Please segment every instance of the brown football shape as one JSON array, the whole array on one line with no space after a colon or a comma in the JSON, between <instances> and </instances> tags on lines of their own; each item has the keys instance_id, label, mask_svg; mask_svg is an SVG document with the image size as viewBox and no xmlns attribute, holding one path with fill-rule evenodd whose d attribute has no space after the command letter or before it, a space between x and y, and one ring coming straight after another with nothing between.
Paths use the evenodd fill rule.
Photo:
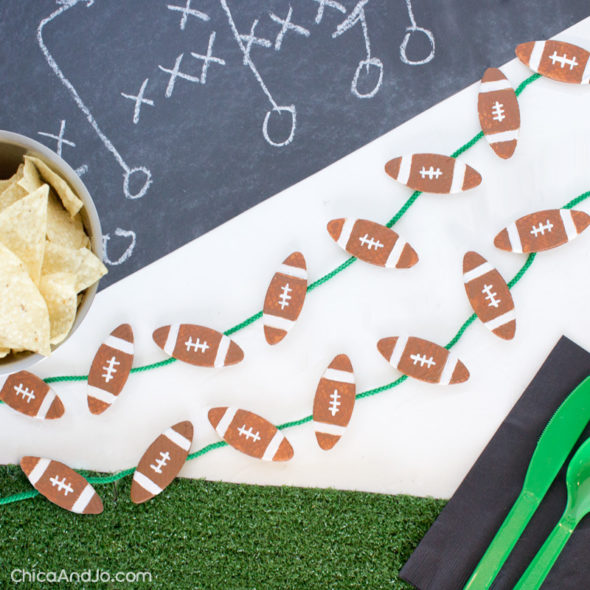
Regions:
<instances>
[{"instance_id":1,"label":"brown football shape","mask_svg":"<svg viewBox=\"0 0 590 590\"><path fill-rule=\"evenodd\" d=\"M518 58L532 70L546 77L557 81L578 84L588 84L590 80L590 68L589 63L590 53L584 49L575 45L561 41L549 40L545 41L534 41L521 44L517 46L515 52Z\"/></svg>"},{"instance_id":2,"label":"brown football shape","mask_svg":"<svg viewBox=\"0 0 590 590\"><path fill-rule=\"evenodd\" d=\"M292 446L283 434L271 423L265 419L251 412L231 407L219 407L209 410L208 417L211 424L221 438L234 448L250 456L267 461L286 461L291 459L294 454Z\"/></svg>"},{"instance_id":3,"label":"brown football shape","mask_svg":"<svg viewBox=\"0 0 590 590\"><path fill-rule=\"evenodd\" d=\"M499 272L484 258L476 252L470 251L465 254L463 261L463 276L466 293L475 313L488 329L501 338L509 340L515 336L516 324L513 299L507 284Z\"/></svg>"},{"instance_id":4,"label":"brown football shape","mask_svg":"<svg viewBox=\"0 0 590 590\"><path fill-rule=\"evenodd\" d=\"M339 218L328 222L327 229L330 235L340 247L356 258L380 267L391 268L410 268L418 262L418 256L414 249L394 231L380 224L367 220L351 218Z\"/></svg>"},{"instance_id":5,"label":"brown football shape","mask_svg":"<svg viewBox=\"0 0 590 590\"><path fill-rule=\"evenodd\" d=\"M409 154L395 158L386 163L385 168L386 173L399 182L414 190L423 192L445 194L450 194L465 191L477 186L482 182L482 177L476 170L459 160L445 155L419 153L421 154Z\"/></svg>"},{"instance_id":6,"label":"brown football shape","mask_svg":"<svg viewBox=\"0 0 590 590\"><path fill-rule=\"evenodd\" d=\"M295 323L301 312L307 292L307 274L305 258L301 252L294 252L286 258L274 275L266 292L263 309L263 321L265 337L269 344L274 345L281 341Z\"/></svg>"},{"instance_id":7,"label":"brown football shape","mask_svg":"<svg viewBox=\"0 0 590 590\"><path fill-rule=\"evenodd\" d=\"M133 330L129 324L123 324L114 329L99 348L93 360L88 376L87 399L89 409L92 414L100 414L110 407L121 392L129 376L132 367L134 354L134 343Z\"/></svg>"},{"instance_id":8,"label":"brown football shape","mask_svg":"<svg viewBox=\"0 0 590 590\"><path fill-rule=\"evenodd\" d=\"M23 471L36 490L50 501L71 512L82 514L100 514L103 510L102 501L93 488L85 478L63 463L46 458L27 456L21 459L20 464Z\"/></svg>"},{"instance_id":9,"label":"brown football shape","mask_svg":"<svg viewBox=\"0 0 590 590\"><path fill-rule=\"evenodd\" d=\"M25 415L39 419L57 419L64 415L65 410L62 402L53 389L46 383L38 377L25 370L13 374L0 376L0 399L5 402L7 406Z\"/></svg>"},{"instance_id":10,"label":"brown football shape","mask_svg":"<svg viewBox=\"0 0 590 590\"><path fill-rule=\"evenodd\" d=\"M154 342L169 355L177 359L193 365L205 367L222 367L237 364L243 360L244 354L241 348L232 340L225 335L211 328L190 324L175 324L157 328L153 334Z\"/></svg>"},{"instance_id":11,"label":"brown football shape","mask_svg":"<svg viewBox=\"0 0 590 590\"><path fill-rule=\"evenodd\" d=\"M566 209L554 209L536 212L522 217L506 227L494 239L494 245L500 249L520 253L526 253L539 252L560 246L574 239L590 225L590 215L581 211Z\"/></svg>"},{"instance_id":12,"label":"brown football shape","mask_svg":"<svg viewBox=\"0 0 590 590\"><path fill-rule=\"evenodd\" d=\"M505 75L498 68L488 68L481 81L478 99L478 112L482 130L491 147L498 156L504 159L511 158L516 148L520 125L520 113L518 101L514 90Z\"/></svg>"},{"instance_id":13,"label":"brown football shape","mask_svg":"<svg viewBox=\"0 0 590 590\"><path fill-rule=\"evenodd\" d=\"M435 343L416 337L401 336L385 338L379 341L377 345L379 351L390 364L404 374L422 381L444 385L461 383L467 381L469 377L469 372L463 363L451 352Z\"/></svg>"},{"instance_id":14,"label":"brown football shape","mask_svg":"<svg viewBox=\"0 0 590 590\"><path fill-rule=\"evenodd\" d=\"M320 380L316 391L313 408L313 424L319 446L324 450L332 449L344 433L353 413L355 402L356 385L352 365L347 355L341 354L333 359Z\"/></svg>"},{"instance_id":15,"label":"brown football shape","mask_svg":"<svg viewBox=\"0 0 590 590\"><path fill-rule=\"evenodd\" d=\"M131 489L131 500L135 503L142 503L161 493L175 478L184 464L191 446L193 438L193 424L189 421L183 421L169 428L154 440L142 456L134 473Z\"/></svg>"}]
</instances>

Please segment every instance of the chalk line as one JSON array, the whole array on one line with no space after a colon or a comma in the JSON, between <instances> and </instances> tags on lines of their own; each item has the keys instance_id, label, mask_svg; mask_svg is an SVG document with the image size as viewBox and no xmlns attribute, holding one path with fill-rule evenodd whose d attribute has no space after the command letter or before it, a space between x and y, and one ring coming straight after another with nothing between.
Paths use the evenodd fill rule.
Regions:
<instances>
[{"instance_id":1,"label":"chalk line","mask_svg":"<svg viewBox=\"0 0 590 590\"><path fill-rule=\"evenodd\" d=\"M136 233L131 230L125 230L117 227L114 234L119 237L131 238L130 244L120 257L113 261L108 256L108 243L111 238L109 233L102 235L103 245L103 260L107 265L116 266L121 264L131 257L136 244Z\"/></svg>"},{"instance_id":2,"label":"chalk line","mask_svg":"<svg viewBox=\"0 0 590 590\"><path fill-rule=\"evenodd\" d=\"M359 22L361 25L365 48L366 55L365 59L360 60L354 74L351 84L351 93L361 99L365 99L374 97L380 89L383 81L383 65L380 59L372 56L370 40L364 7L368 4L369 0L360 0L348 16L336 29L336 31L332 34L332 38L336 38L352 28ZM378 78L374 87L367 92L361 92L358 88L358 81L362 72L370 73L371 67L377 68L378 72Z\"/></svg>"},{"instance_id":3,"label":"chalk line","mask_svg":"<svg viewBox=\"0 0 590 590\"><path fill-rule=\"evenodd\" d=\"M40 22L37 31L37 41L42 52L48 64L60 81L66 88L107 150L112 154L117 162L124 172L124 182L123 187L125 197L129 199L137 199L144 196L152 182L151 172L146 167L139 167L131 168L125 161L121 155L99 126L97 122L71 82L65 76L46 46L43 39L43 30L46 25L65 12L83 0L74 0L64 4ZM129 182L131 175L140 173L145 176L144 182L141 189L136 193L129 193ZM94 2L87 2L87 7L93 6Z\"/></svg>"},{"instance_id":4,"label":"chalk line","mask_svg":"<svg viewBox=\"0 0 590 590\"><path fill-rule=\"evenodd\" d=\"M242 37L238 31L230 9L226 0L219 0L222 8L226 15L232 33L243 55L244 62L251 70L272 107L272 110L268 111L265 116L262 129L265 140L271 145L275 147L281 147L290 144L293 140L296 128L296 110L295 105L283 106L278 105L267 87L244 45ZM291 131L288 138L280 143L270 139L268 132L268 124L270 117L273 112L279 115L283 112L288 112L291 116Z\"/></svg>"},{"instance_id":5,"label":"chalk line","mask_svg":"<svg viewBox=\"0 0 590 590\"><path fill-rule=\"evenodd\" d=\"M435 38L431 31L425 28L417 26L412 7L411 0L405 0L407 10L411 25L406 28L406 33L400 47L400 58L402 62L408 65L422 65L431 61L435 56ZM425 34L431 45L431 50L429 55L425 58L421 60L410 60L407 56L406 51L408 43L413 32L419 32Z\"/></svg>"}]
</instances>

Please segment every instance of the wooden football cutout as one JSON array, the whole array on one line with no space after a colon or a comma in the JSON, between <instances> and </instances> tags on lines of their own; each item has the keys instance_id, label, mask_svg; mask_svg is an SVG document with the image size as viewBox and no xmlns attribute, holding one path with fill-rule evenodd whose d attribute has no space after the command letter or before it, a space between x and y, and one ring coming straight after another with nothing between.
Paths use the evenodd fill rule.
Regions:
<instances>
[{"instance_id":1,"label":"wooden football cutout","mask_svg":"<svg viewBox=\"0 0 590 590\"><path fill-rule=\"evenodd\" d=\"M96 414L101 414L112 405L122 391L127 381L132 367L134 355L134 339L132 327L128 324L122 324L115 329L100 346L93 360L88 376L87 397L88 406L91 413Z\"/></svg>"},{"instance_id":2,"label":"wooden football cutout","mask_svg":"<svg viewBox=\"0 0 590 590\"><path fill-rule=\"evenodd\" d=\"M27 416L39 419L56 419L62 417L65 412L63 404L53 389L46 383L34 374L24 370L16 373L0 376L0 399L9 407Z\"/></svg>"},{"instance_id":3,"label":"wooden football cutout","mask_svg":"<svg viewBox=\"0 0 590 590\"><path fill-rule=\"evenodd\" d=\"M561 41L552 40L534 41L521 44L517 46L515 52L517 57L532 70L548 78L561 82L577 84L588 84L590 80L590 68L589 63L590 53L584 49L575 45Z\"/></svg>"},{"instance_id":4,"label":"wooden football cutout","mask_svg":"<svg viewBox=\"0 0 590 590\"><path fill-rule=\"evenodd\" d=\"M462 383L468 380L469 372L465 366L454 354L438 344L419 338L411 336L398 336L381 339L377 344L378 350L391 365L405 375L430 383L445 385Z\"/></svg>"},{"instance_id":5,"label":"wooden football cutout","mask_svg":"<svg viewBox=\"0 0 590 590\"><path fill-rule=\"evenodd\" d=\"M53 503L69 511L80 514L100 514L103 510L102 501L93 488L83 476L79 474L63 463L46 458L30 456L24 456L20 462L21 468L35 489Z\"/></svg>"},{"instance_id":6,"label":"wooden football cutout","mask_svg":"<svg viewBox=\"0 0 590 590\"><path fill-rule=\"evenodd\" d=\"M204 367L221 367L233 365L242 361L244 357L243 351L235 342L225 335L211 328L192 324L175 324L157 328L152 335L156 344L170 356L193 365Z\"/></svg>"},{"instance_id":7,"label":"wooden football cutout","mask_svg":"<svg viewBox=\"0 0 590 590\"><path fill-rule=\"evenodd\" d=\"M249 411L230 407L218 407L209 410L208 415L209 421L220 437L237 450L250 456L267 461L288 461L293 457L294 453L292 446L283 434L269 421Z\"/></svg>"},{"instance_id":8,"label":"wooden football cutout","mask_svg":"<svg viewBox=\"0 0 590 590\"><path fill-rule=\"evenodd\" d=\"M354 409L356 389L355 379L351 362L347 355L341 354L334 358L320 379L315 395L313 409L313 423L316 436L319 446L324 450L332 449L344 433L350 421Z\"/></svg>"},{"instance_id":9,"label":"wooden football cutout","mask_svg":"<svg viewBox=\"0 0 590 590\"><path fill-rule=\"evenodd\" d=\"M474 311L483 324L495 334L501 338L509 340L515 336L516 324L513 299L509 287L499 272L484 258L476 252L470 251L465 254L463 261L463 275L466 292Z\"/></svg>"},{"instance_id":10,"label":"wooden football cutout","mask_svg":"<svg viewBox=\"0 0 590 590\"><path fill-rule=\"evenodd\" d=\"M194 430L191 421L183 421L172 426L155 439L142 456L134 473L131 488L131 500L135 503L142 503L151 499L162 492L176 477L186 461L193 439Z\"/></svg>"},{"instance_id":11,"label":"wooden football cutout","mask_svg":"<svg viewBox=\"0 0 590 590\"><path fill-rule=\"evenodd\" d=\"M519 104L514 89L504 74L498 68L488 68L485 72L480 84L478 99L478 114L482 130L486 139L496 154L503 159L510 158L515 151L518 139L520 126L520 113Z\"/></svg>"},{"instance_id":12,"label":"wooden football cutout","mask_svg":"<svg viewBox=\"0 0 590 590\"><path fill-rule=\"evenodd\" d=\"M386 173L399 182L416 191L443 194L450 194L462 192L478 186L482 182L482 177L476 170L459 160L445 155L426 153L405 155L395 158L386 163L385 168Z\"/></svg>"},{"instance_id":13,"label":"wooden football cutout","mask_svg":"<svg viewBox=\"0 0 590 590\"><path fill-rule=\"evenodd\" d=\"M263 308L263 321L265 337L268 343L272 345L279 343L293 326L301 313L307 292L307 274L305 258L301 252L294 252L285 259L273 277L266 292Z\"/></svg>"},{"instance_id":14,"label":"wooden football cutout","mask_svg":"<svg viewBox=\"0 0 590 590\"><path fill-rule=\"evenodd\" d=\"M339 218L328 222L327 229L330 235L339 246L353 256L365 262L386 268L410 268L418 262L418 256L414 249L394 231L380 224L367 220L351 218Z\"/></svg>"}]
</instances>

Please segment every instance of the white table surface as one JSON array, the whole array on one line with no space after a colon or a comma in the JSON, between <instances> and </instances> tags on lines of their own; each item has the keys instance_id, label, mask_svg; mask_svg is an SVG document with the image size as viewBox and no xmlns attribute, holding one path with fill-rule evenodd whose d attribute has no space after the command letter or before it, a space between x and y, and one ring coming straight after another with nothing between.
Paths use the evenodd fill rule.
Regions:
<instances>
[{"instance_id":1,"label":"white table surface","mask_svg":"<svg viewBox=\"0 0 590 590\"><path fill-rule=\"evenodd\" d=\"M520 97L522 128L516 154L508 162L498 159L484 139L460 157L482 173L484 181L477 189L455 196L422 195L395 228L420 253L420 263L408 271L384 270L359 262L308 295L299 323L277 347L267 346L260 321L233 336L247 356L239 366L212 370L179 363L132 376L119 400L103 416L93 416L87 410L85 382L54 384L66 407L66 417L50 423L28 419L4 407L0 408L0 463L15 463L25 454L50 456L77 468L113 471L134 466L147 446L166 427L185 418L193 419L196 429L193 451L219 439L206 419L207 407L232 404L258 413L278 424L310 415L317 381L330 360L341 351L351 356L360 392L392 381L399 376L375 350L378 339L404 332L446 344L471 312L462 283L462 255L471 248L480 252L509 279L517 272L527 256L498 251L492 241L498 230L524 214L546 208L556 208L590 188L590 87L562 85L545 79L534 82ZM463 385L442 387L408 380L398 388L358 401L347 433L331 452L320 451L310 423L285 431L295 450L294 460L283 464L262 463L230 448L218 449L186 464L181 476L258 484L311 486L447 497L451 495L562 333L590 348L590 230L571 244L540 255L513 292L517 315L517 335L510 343L496 338L479 322L472 324L454 350L470 369L471 379ZM101 292L83 325L54 355L34 368L37 375L85 374L101 341L118 323L131 322L136 336L136 366L166 359L150 338L154 328L174 322L200 323L225 331L261 308L267 286L277 266L293 250L303 251L312 281L344 262L347 256L329 238L325 226L330 219L349 215L386 223L413 192L389 178L382 169L388 159L407 152L451 153L480 130L476 109L478 84L474 84L341 160ZM590 48L590 19L585 19L558 37ZM515 59L502 67L515 87L532 73ZM590 213L590 201L578 207Z\"/></svg>"}]
</instances>

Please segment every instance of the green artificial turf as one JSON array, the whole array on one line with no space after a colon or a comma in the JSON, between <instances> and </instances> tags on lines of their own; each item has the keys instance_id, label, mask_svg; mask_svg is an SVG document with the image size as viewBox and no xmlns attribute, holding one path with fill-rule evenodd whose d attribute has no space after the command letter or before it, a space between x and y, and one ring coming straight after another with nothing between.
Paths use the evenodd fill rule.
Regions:
<instances>
[{"instance_id":1,"label":"green artificial turf","mask_svg":"<svg viewBox=\"0 0 590 590\"><path fill-rule=\"evenodd\" d=\"M154 500L138 507L129 500L130 477L121 481L96 487L106 509L100 516L81 516L68 513L40 497L0 507L0 588L11 588L11 570L82 572L89 569L94 577L97 569L110 572L151 572L152 582L132 584L121 583L39 584L23 583L15 587L143 588L238 589L267 589L410 588L398 578L398 572L445 504L443 500L328 490L238 485L179 479ZM17 467L0 467L0 497L30 489L30 485Z\"/></svg>"}]
</instances>

